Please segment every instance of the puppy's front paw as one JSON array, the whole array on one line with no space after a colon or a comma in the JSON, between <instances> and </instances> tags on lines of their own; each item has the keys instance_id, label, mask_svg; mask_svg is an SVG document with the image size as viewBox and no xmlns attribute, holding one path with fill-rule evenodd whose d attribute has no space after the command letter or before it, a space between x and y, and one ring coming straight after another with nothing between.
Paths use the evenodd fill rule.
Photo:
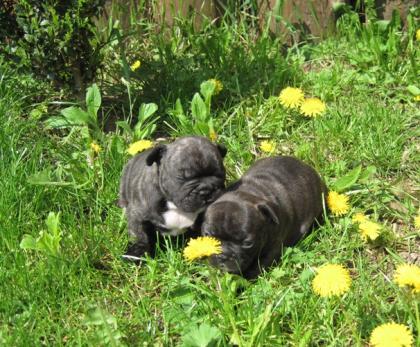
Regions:
<instances>
[{"instance_id":1,"label":"puppy's front paw","mask_svg":"<svg viewBox=\"0 0 420 347\"><path fill-rule=\"evenodd\" d=\"M133 243L129 244L127 249L125 253L121 257L123 260L134 263L137 265L140 265L142 261L143 257L144 257L148 250L144 247L144 245L137 243Z\"/></svg>"}]
</instances>

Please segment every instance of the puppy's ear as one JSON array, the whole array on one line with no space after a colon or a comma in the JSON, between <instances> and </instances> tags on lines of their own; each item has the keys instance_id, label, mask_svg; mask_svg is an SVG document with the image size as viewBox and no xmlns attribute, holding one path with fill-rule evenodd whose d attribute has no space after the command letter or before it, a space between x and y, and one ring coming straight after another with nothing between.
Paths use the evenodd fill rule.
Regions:
<instances>
[{"instance_id":1,"label":"puppy's ear","mask_svg":"<svg viewBox=\"0 0 420 347\"><path fill-rule=\"evenodd\" d=\"M263 216L275 224L279 224L279 220L275 212L269 204L270 203L265 202L261 202L256 205L257 209L261 212Z\"/></svg>"},{"instance_id":2,"label":"puppy's ear","mask_svg":"<svg viewBox=\"0 0 420 347\"><path fill-rule=\"evenodd\" d=\"M227 148L222 144L216 144L217 147L222 157L223 158L224 158L227 152Z\"/></svg>"},{"instance_id":3,"label":"puppy's ear","mask_svg":"<svg viewBox=\"0 0 420 347\"><path fill-rule=\"evenodd\" d=\"M156 146L155 146L146 158L146 164L149 166L154 165L152 164L156 162L159 166L162 157L164 153L165 153L167 149L166 145L160 144Z\"/></svg>"}]
</instances>

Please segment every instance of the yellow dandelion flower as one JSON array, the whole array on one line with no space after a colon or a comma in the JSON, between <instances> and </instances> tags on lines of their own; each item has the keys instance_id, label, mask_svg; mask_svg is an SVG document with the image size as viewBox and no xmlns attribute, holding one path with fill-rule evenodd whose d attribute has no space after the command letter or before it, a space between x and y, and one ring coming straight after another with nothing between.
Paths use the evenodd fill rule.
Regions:
<instances>
[{"instance_id":1,"label":"yellow dandelion flower","mask_svg":"<svg viewBox=\"0 0 420 347\"><path fill-rule=\"evenodd\" d=\"M287 108L298 108L302 103L304 99L304 94L302 90L300 88L286 87L281 92L279 96L280 101L281 105L282 105Z\"/></svg>"},{"instance_id":2,"label":"yellow dandelion flower","mask_svg":"<svg viewBox=\"0 0 420 347\"><path fill-rule=\"evenodd\" d=\"M98 153L101 151L101 147L97 144L98 143L92 142L90 145L91 150L95 153L97 154Z\"/></svg>"},{"instance_id":3,"label":"yellow dandelion flower","mask_svg":"<svg viewBox=\"0 0 420 347\"><path fill-rule=\"evenodd\" d=\"M370 344L374 347L411 347L412 345L413 337L411 332L408 327L402 324L392 322L383 324L375 328L372 332L370 338Z\"/></svg>"},{"instance_id":4,"label":"yellow dandelion flower","mask_svg":"<svg viewBox=\"0 0 420 347\"><path fill-rule=\"evenodd\" d=\"M153 142L148 140L141 140L131 144L127 150L127 151L130 155L134 155L147 149L153 146Z\"/></svg>"},{"instance_id":5,"label":"yellow dandelion flower","mask_svg":"<svg viewBox=\"0 0 420 347\"><path fill-rule=\"evenodd\" d=\"M351 283L351 279L349 271L341 265L335 264L326 264L318 268L316 277L312 280L312 286L315 293L323 297L330 297L335 295L339 295L343 294L349 290Z\"/></svg>"},{"instance_id":6,"label":"yellow dandelion flower","mask_svg":"<svg viewBox=\"0 0 420 347\"><path fill-rule=\"evenodd\" d=\"M416 265L412 264L403 264L398 266L395 272L394 277L394 281L401 287L408 286L413 288L413 292L420 293L420 267Z\"/></svg>"},{"instance_id":7,"label":"yellow dandelion flower","mask_svg":"<svg viewBox=\"0 0 420 347\"><path fill-rule=\"evenodd\" d=\"M374 240L379 236L380 232L381 226L377 223L370 221L366 220L368 221L361 222L359 225L359 230L362 238L366 241L369 239Z\"/></svg>"},{"instance_id":8,"label":"yellow dandelion flower","mask_svg":"<svg viewBox=\"0 0 420 347\"><path fill-rule=\"evenodd\" d=\"M350 207L348 201L349 200L348 196L339 193L334 191L330 191L328 194L327 199L327 203L329 208L334 215L337 216L343 215L347 213Z\"/></svg>"},{"instance_id":9,"label":"yellow dandelion flower","mask_svg":"<svg viewBox=\"0 0 420 347\"><path fill-rule=\"evenodd\" d=\"M416 32L416 40L419 41L420 41L420 30L419 28Z\"/></svg>"},{"instance_id":10,"label":"yellow dandelion flower","mask_svg":"<svg viewBox=\"0 0 420 347\"><path fill-rule=\"evenodd\" d=\"M420 214L418 214L414 219L414 225L416 229L420 229Z\"/></svg>"},{"instance_id":11,"label":"yellow dandelion flower","mask_svg":"<svg viewBox=\"0 0 420 347\"><path fill-rule=\"evenodd\" d=\"M260 143L259 147L262 152L268 153L272 153L275 149L275 142L273 141L269 141L265 140Z\"/></svg>"},{"instance_id":12,"label":"yellow dandelion flower","mask_svg":"<svg viewBox=\"0 0 420 347\"><path fill-rule=\"evenodd\" d=\"M364 222L368 220L366 216L362 213L355 213L352 218L352 222L355 223L360 223Z\"/></svg>"},{"instance_id":13,"label":"yellow dandelion flower","mask_svg":"<svg viewBox=\"0 0 420 347\"><path fill-rule=\"evenodd\" d=\"M218 137L216 132L212 129L211 131L210 129L209 136L210 140L214 142L217 140L217 136Z\"/></svg>"},{"instance_id":14,"label":"yellow dandelion flower","mask_svg":"<svg viewBox=\"0 0 420 347\"><path fill-rule=\"evenodd\" d=\"M215 86L214 93L214 95L218 95L223 89L224 86L223 86L222 82L216 79L210 79L210 81L214 82Z\"/></svg>"},{"instance_id":15,"label":"yellow dandelion flower","mask_svg":"<svg viewBox=\"0 0 420 347\"><path fill-rule=\"evenodd\" d=\"M420 101L420 95L416 95L415 97L414 95L414 100L416 101Z\"/></svg>"},{"instance_id":16,"label":"yellow dandelion flower","mask_svg":"<svg viewBox=\"0 0 420 347\"><path fill-rule=\"evenodd\" d=\"M132 71L136 71L139 67L140 69L141 63L139 60L136 60L130 67L130 68Z\"/></svg>"},{"instance_id":17,"label":"yellow dandelion flower","mask_svg":"<svg viewBox=\"0 0 420 347\"><path fill-rule=\"evenodd\" d=\"M222 251L221 242L213 237L198 237L198 238L190 240L184 250L183 253L184 258L189 261L204 257L207 257L214 254L220 254Z\"/></svg>"},{"instance_id":18,"label":"yellow dandelion flower","mask_svg":"<svg viewBox=\"0 0 420 347\"><path fill-rule=\"evenodd\" d=\"M300 107L300 110L303 115L310 117L316 117L321 114L325 112L326 108L326 106L324 102L317 98L309 98L304 100Z\"/></svg>"}]
</instances>

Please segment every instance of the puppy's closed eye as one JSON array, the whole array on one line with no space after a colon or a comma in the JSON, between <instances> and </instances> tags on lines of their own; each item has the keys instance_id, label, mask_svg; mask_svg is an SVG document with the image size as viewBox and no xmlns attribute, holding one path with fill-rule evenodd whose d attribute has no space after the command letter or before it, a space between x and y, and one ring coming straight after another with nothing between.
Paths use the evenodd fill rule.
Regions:
<instances>
[{"instance_id":1,"label":"puppy's closed eye","mask_svg":"<svg viewBox=\"0 0 420 347\"><path fill-rule=\"evenodd\" d=\"M196 178L198 177L197 172L195 172L192 170L184 170L182 173L183 178L188 180L191 179Z\"/></svg>"},{"instance_id":2,"label":"puppy's closed eye","mask_svg":"<svg viewBox=\"0 0 420 347\"><path fill-rule=\"evenodd\" d=\"M242 247L246 248L250 248L254 246L255 242L254 244L254 241L250 240L244 240L242 243Z\"/></svg>"}]
</instances>

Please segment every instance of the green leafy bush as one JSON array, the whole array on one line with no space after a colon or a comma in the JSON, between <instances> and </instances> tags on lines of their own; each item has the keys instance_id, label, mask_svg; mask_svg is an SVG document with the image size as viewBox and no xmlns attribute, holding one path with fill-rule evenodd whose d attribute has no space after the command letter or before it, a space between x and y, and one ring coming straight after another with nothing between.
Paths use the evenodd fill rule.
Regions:
<instances>
[{"instance_id":1,"label":"green leafy bush","mask_svg":"<svg viewBox=\"0 0 420 347\"><path fill-rule=\"evenodd\" d=\"M3 13L11 24L6 28L2 28L2 36L8 38L3 49L8 55L20 60L20 64L29 68L39 76L51 80L58 87L69 86L75 91L84 91L84 85L95 77L96 71L100 67L102 59L102 50L104 43L98 37L94 23L94 18L100 14L105 0L79 0L65 1L49 0L40 2L33 0L17 0L13 6L13 11L5 7Z\"/></svg>"}]
</instances>

